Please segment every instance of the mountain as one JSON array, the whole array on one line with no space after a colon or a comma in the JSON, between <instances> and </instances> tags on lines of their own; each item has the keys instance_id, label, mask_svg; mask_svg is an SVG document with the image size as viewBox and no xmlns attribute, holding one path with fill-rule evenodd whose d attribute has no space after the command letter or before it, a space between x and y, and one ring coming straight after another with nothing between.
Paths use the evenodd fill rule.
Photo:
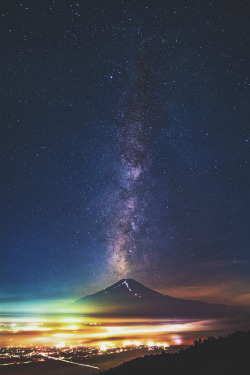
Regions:
<instances>
[{"instance_id":1,"label":"mountain","mask_svg":"<svg viewBox=\"0 0 250 375\"><path fill-rule=\"evenodd\" d=\"M87 312L91 311L97 315L121 316L160 317L166 316L171 317L213 317L235 315L246 311L237 307L208 303L192 300L181 299L162 294L147 287L133 279L122 279L111 286L91 295L88 295L76 301L80 308Z\"/></svg>"}]
</instances>

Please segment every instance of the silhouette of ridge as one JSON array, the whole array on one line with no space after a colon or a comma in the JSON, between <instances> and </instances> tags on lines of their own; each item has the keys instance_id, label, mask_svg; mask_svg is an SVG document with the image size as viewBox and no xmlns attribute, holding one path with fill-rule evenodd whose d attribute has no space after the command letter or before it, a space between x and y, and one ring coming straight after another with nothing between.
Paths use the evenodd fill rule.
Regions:
<instances>
[{"instance_id":1,"label":"silhouette of ridge","mask_svg":"<svg viewBox=\"0 0 250 375\"><path fill-rule=\"evenodd\" d=\"M237 374L246 375L250 374L249 348L250 344L250 332L239 331L225 337L221 337L217 339L213 337L209 337L205 339L196 340L192 346L173 354L164 352L157 355L149 355L126 362L115 368L102 372L103 375L139 375L150 375L154 374L161 375L169 374L182 375L206 375L210 374L227 375L233 375Z\"/></svg>"}]
</instances>

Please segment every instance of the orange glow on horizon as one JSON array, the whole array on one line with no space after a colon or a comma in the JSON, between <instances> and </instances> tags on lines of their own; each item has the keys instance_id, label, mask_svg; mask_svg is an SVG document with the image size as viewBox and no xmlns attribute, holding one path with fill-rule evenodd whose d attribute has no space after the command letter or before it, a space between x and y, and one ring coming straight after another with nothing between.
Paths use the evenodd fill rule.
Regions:
<instances>
[{"instance_id":1,"label":"orange glow on horizon","mask_svg":"<svg viewBox=\"0 0 250 375\"><path fill-rule=\"evenodd\" d=\"M91 346L100 347L117 346L121 347L126 346L133 346L138 347L142 345L151 346L166 347L172 345L188 344L192 343L192 337L196 338L199 331L215 330L218 325L218 321L212 320L200 320L186 319L185 321L176 319L149 319L117 318L93 318L77 316L55 317L30 319L28 325L28 318L0 319L0 329L4 333L2 345L7 346L25 345L24 346L42 345L55 346L59 345L68 346Z\"/></svg>"}]
</instances>

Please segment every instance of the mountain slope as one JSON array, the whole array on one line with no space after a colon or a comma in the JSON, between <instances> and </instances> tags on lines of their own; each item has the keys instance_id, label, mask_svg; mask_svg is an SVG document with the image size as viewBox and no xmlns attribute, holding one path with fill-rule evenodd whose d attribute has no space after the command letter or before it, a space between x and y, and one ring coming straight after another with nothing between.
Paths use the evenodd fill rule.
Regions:
<instances>
[{"instance_id":1,"label":"mountain slope","mask_svg":"<svg viewBox=\"0 0 250 375\"><path fill-rule=\"evenodd\" d=\"M96 314L114 316L162 316L191 317L199 316L203 317L208 316L208 317L225 316L240 313L238 308L223 305L211 304L198 301L181 299L162 294L147 287L133 279L121 279L116 283L94 294L82 298L75 302L83 308L91 306L93 310Z\"/></svg>"},{"instance_id":2,"label":"mountain slope","mask_svg":"<svg viewBox=\"0 0 250 375\"><path fill-rule=\"evenodd\" d=\"M151 374L164 375L168 374L175 375L233 375L237 374L246 375L250 374L250 362L249 358L250 336L250 331L248 332L237 332L223 338L216 339L212 337L202 340L197 340L193 346L174 354L169 354L151 355L129 361L117 367L101 373L108 375L153 375Z\"/></svg>"}]
</instances>

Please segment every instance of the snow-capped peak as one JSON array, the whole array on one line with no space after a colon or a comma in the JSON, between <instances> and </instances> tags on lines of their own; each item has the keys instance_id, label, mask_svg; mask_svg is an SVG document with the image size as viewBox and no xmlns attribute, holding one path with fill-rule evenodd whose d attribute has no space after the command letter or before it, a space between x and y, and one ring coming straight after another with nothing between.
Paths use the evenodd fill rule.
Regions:
<instances>
[{"instance_id":1,"label":"snow-capped peak","mask_svg":"<svg viewBox=\"0 0 250 375\"><path fill-rule=\"evenodd\" d=\"M122 283L115 286L114 285L114 289L115 289L122 286L123 285L125 285L130 292L132 292L132 291L128 284L127 279L125 279Z\"/></svg>"},{"instance_id":2,"label":"snow-capped peak","mask_svg":"<svg viewBox=\"0 0 250 375\"><path fill-rule=\"evenodd\" d=\"M121 284L125 284L129 291L132 292L132 291L129 286L127 280L123 280L125 281Z\"/></svg>"}]
</instances>

